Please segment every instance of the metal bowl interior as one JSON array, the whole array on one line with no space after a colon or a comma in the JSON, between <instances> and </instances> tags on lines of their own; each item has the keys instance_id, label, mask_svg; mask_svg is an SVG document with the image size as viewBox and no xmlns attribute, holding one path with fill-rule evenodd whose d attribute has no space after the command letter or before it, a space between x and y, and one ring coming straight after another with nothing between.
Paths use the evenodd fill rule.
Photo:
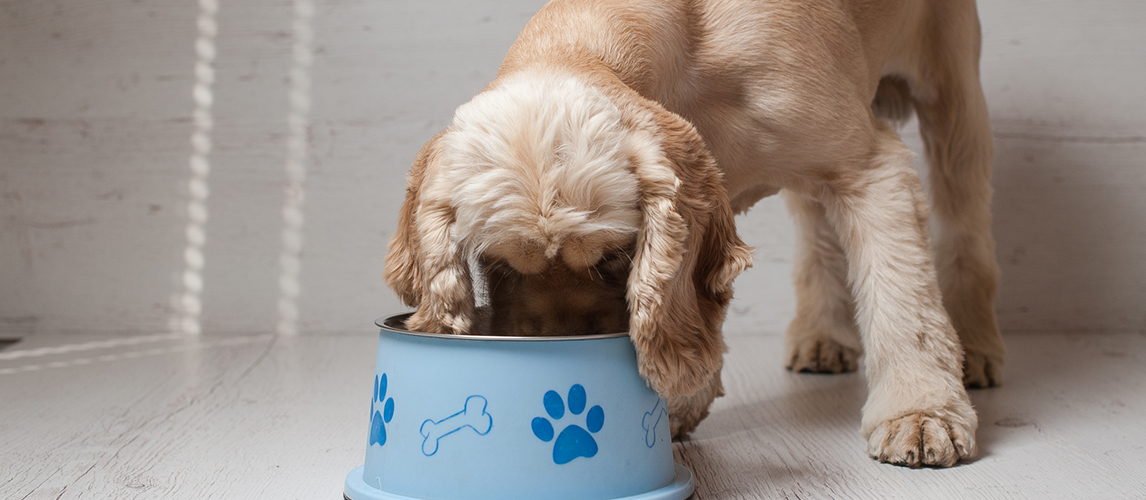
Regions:
<instances>
[{"instance_id":1,"label":"metal bowl interior","mask_svg":"<svg viewBox=\"0 0 1146 500\"><path fill-rule=\"evenodd\" d=\"M400 334L430 338L457 340L482 341L531 342L557 342L580 341L615 338L628 336L627 332L585 335L563 336L512 336L490 335L461 335L420 332L408 330L405 325L406 320L414 313L406 313L387 317L380 317L374 323L381 328Z\"/></svg>"}]
</instances>

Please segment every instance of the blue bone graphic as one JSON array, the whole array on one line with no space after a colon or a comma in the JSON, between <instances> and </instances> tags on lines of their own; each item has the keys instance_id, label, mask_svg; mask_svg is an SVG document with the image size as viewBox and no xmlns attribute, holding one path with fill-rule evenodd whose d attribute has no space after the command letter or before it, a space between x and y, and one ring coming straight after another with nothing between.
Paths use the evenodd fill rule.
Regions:
<instances>
[{"instance_id":1,"label":"blue bone graphic","mask_svg":"<svg viewBox=\"0 0 1146 500\"><path fill-rule=\"evenodd\" d=\"M432 456L438 451L439 442L442 438L468 427L474 430L478 435L483 436L489 433L492 428L492 416L485 411L489 402L481 395L473 395L466 399L463 410L436 422L431 419L424 420L420 428L420 434L425 438L422 447L423 455Z\"/></svg>"},{"instance_id":2,"label":"blue bone graphic","mask_svg":"<svg viewBox=\"0 0 1146 500\"><path fill-rule=\"evenodd\" d=\"M642 419L642 427L646 432L646 443L647 447L652 448L656 442L656 437L655 430L663 417L667 415L667 410L661 406L662 399L658 399L657 403L654 407L652 411L645 413Z\"/></svg>"}]
</instances>

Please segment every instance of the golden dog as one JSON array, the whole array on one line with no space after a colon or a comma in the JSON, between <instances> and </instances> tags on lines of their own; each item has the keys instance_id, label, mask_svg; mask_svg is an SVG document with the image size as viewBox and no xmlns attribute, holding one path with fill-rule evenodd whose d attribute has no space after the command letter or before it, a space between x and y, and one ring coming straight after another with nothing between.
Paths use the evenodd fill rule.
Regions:
<instances>
[{"instance_id":1,"label":"golden dog","mask_svg":"<svg viewBox=\"0 0 1146 500\"><path fill-rule=\"evenodd\" d=\"M386 280L407 304L418 307L408 327L425 331L462 333L477 329L479 298L488 299L494 330L522 334L589 333L629 329L642 374L656 392L669 398L674 435L692 430L722 390L719 377L724 349L721 328L734 277L751 265L751 252L735 233L733 214L782 189L800 227L796 315L787 333L788 369L833 372L853 370L862 351L870 390L861 423L871 457L910 466L948 466L974 454L977 420L964 387L998 384L1004 355L993 312L997 275L989 212L992 147L987 110L978 80L979 28L974 0L552 0L527 24L489 87L457 111L453 124L423 147L410 172L407 194L387 259ZM933 257L930 248L928 203L906 147L888 123L902 121L915 109L928 155L938 236Z\"/></svg>"}]
</instances>

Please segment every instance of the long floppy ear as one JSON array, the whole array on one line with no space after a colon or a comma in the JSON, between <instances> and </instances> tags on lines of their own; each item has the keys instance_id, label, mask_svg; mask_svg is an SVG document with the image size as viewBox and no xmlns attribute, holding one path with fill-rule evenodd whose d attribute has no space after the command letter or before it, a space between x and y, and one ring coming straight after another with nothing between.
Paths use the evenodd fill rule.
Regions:
<instances>
[{"instance_id":1,"label":"long floppy ear","mask_svg":"<svg viewBox=\"0 0 1146 500\"><path fill-rule=\"evenodd\" d=\"M420 303L423 295L420 269L417 258L419 246L415 225L422 187L426 177L427 165L431 163L437 163L440 150L438 146L442 132L424 145L418 154L407 176L407 188L405 198L400 210L396 229L390 240L384 272L384 279L406 306L415 307Z\"/></svg>"},{"instance_id":2,"label":"long floppy ear","mask_svg":"<svg viewBox=\"0 0 1146 500\"><path fill-rule=\"evenodd\" d=\"M442 132L427 143L418 154L409 174L406 197L400 211L397 229L391 239L384 274L387 283L400 297L406 305L417 308L417 312L407 321L407 327L413 330L440 333L467 333L471 327L474 307L474 300L468 262L451 235L454 217L448 198L449 191L435 185L441 153Z\"/></svg>"},{"instance_id":3,"label":"long floppy ear","mask_svg":"<svg viewBox=\"0 0 1146 500\"><path fill-rule=\"evenodd\" d=\"M628 299L630 310L630 336L638 353L641 374L655 391L666 397L690 394L707 386L720 369L725 349L721 329L735 276L752 264L751 251L736 234L732 211L721 183L721 175L703 141L691 125L678 116L662 110L656 116L658 137L654 139L655 148L646 148L634 158L634 170L639 179L643 219L628 285Z\"/></svg>"}]
</instances>

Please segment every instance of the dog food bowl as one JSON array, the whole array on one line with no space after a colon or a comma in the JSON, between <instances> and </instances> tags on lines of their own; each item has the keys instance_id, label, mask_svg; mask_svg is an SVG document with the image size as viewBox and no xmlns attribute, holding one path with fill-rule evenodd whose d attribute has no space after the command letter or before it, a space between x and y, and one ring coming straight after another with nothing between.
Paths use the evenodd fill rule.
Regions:
<instances>
[{"instance_id":1,"label":"dog food bowl","mask_svg":"<svg viewBox=\"0 0 1146 500\"><path fill-rule=\"evenodd\" d=\"M513 337L441 335L406 331L404 324L407 314L379 320L380 332L365 464L347 475L344 493L349 500L468 499L583 499L680 500L689 497L694 487L691 471L673 461L667 405L639 376L634 349L626 333L570 337Z\"/></svg>"}]
</instances>

